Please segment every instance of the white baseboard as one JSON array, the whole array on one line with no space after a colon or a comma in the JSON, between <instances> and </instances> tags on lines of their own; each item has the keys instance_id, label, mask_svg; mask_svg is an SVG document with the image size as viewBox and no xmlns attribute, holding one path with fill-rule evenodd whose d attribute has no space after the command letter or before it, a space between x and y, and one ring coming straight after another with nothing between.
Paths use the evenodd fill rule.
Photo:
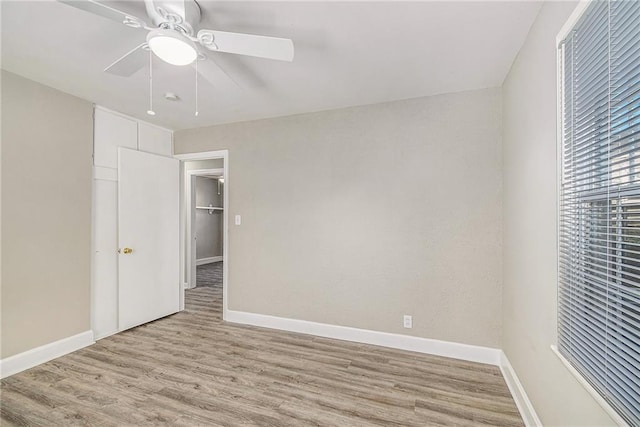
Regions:
<instances>
[{"instance_id":1,"label":"white baseboard","mask_svg":"<svg viewBox=\"0 0 640 427\"><path fill-rule=\"evenodd\" d=\"M222 261L224 257L220 256L216 256L214 257L210 257L198 259L196 260L196 264L197 266L211 263L216 262Z\"/></svg>"},{"instance_id":2,"label":"white baseboard","mask_svg":"<svg viewBox=\"0 0 640 427\"><path fill-rule=\"evenodd\" d=\"M99 335L94 333L94 339L97 343L97 341L108 337L116 334L120 332L120 331L116 329Z\"/></svg>"},{"instance_id":3,"label":"white baseboard","mask_svg":"<svg viewBox=\"0 0 640 427\"><path fill-rule=\"evenodd\" d=\"M89 330L76 335L65 338L0 360L0 378L5 378L20 372L90 345L95 342L93 332Z\"/></svg>"},{"instance_id":4,"label":"white baseboard","mask_svg":"<svg viewBox=\"0 0 640 427\"><path fill-rule=\"evenodd\" d=\"M505 353L501 350L501 362L499 366L513 398L526 426L529 427L537 427L542 426L542 424L536 413L534 408L513 368L508 359Z\"/></svg>"},{"instance_id":5,"label":"white baseboard","mask_svg":"<svg viewBox=\"0 0 640 427\"><path fill-rule=\"evenodd\" d=\"M429 354L500 366L500 360L501 350L493 348L483 347L437 340L397 334L312 322L230 310L226 312L225 321L287 331L368 344Z\"/></svg>"}]
</instances>

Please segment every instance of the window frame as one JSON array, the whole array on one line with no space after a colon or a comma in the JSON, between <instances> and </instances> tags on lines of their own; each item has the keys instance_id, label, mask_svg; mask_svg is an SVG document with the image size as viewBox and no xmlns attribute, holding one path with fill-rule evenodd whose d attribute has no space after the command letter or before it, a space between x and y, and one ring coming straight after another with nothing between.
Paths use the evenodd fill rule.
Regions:
<instances>
[{"instance_id":1,"label":"window frame","mask_svg":"<svg viewBox=\"0 0 640 427\"><path fill-rule=\"evenodd\" d=\"M563 144L563 122L564 104L563 99L564 55L561 47L562 43L569 34L573 30L589 7L593 0L580 0L572 13L556 36L556 166L556 252L557 256L556 263L556 308L559 308L560 292L560 249L562 197L562 188L563 160L562 156ZM618 425L629 426L628 422L620 414L602 395L578 369L566 358L560 352L558 348L558 316L555 320L555 342L550 346L552 351L567 369L605 411Z\"/></svg>"}]
</instances>

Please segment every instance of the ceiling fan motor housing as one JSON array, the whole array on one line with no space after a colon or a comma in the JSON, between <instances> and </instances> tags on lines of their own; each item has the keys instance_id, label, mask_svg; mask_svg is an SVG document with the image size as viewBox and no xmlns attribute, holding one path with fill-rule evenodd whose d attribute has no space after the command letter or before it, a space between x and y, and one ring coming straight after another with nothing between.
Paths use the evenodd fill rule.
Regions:
<instances>
[{"instance_id":1,"label":"ceiling fan motor housing","mask_svg":"<svg viewBox=\"0 0 640 427\"><path fill-rule=\"evenodd\" d=\"M201 19L201 11L199 6L195 0L172 1L170 0L144 0L147 13L153 24L158 27L163 28L170 28L178 30L184 33L188 36L194 36L194 31Z\"/></svg>"}]
</instances>

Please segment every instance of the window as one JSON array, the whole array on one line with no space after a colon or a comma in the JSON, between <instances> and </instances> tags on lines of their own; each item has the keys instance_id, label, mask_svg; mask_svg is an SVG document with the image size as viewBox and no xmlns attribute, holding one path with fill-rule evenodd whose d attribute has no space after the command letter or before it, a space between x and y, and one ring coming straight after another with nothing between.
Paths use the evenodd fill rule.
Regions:
<instances>
[{"instance_id":1,"label":"window","mask_svg":"<svg viewBox=\"0 0 640 427\"><path fill-rule=\"evenodd\" d=\"M640 1L610 1L591 2L568 36L560 43L561 73L561 174L559 235L558 347L560 352L630 425L640 425Z\"/></svg>"}]
</instances>

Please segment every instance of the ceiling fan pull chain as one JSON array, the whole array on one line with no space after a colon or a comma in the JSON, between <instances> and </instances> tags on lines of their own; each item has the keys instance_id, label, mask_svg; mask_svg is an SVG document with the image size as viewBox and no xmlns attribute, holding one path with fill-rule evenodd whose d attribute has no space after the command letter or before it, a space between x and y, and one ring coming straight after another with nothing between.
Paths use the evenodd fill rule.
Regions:
<instances>
[{"instance_id":1,"label":"ceiling fan pull chain","mask_svg":"<svg viewBox=\"0 0 640 427\"><path fill-rule=\"evenodd\" d=\"M153 54L151 50L149 48L149 109L147 112L148 115L155 115L153 108L152 97L153 81L152 60Z\"/></svg>"},{"instance_id":2,"label":"ceiling fan pull chain","mask_svg":"<svg viewBox=\"0 0 640 427\"><path fill-rule=\"evenodd\" d=\"M195 72L196 70L195 77L195 116L197 117L199 113L198 104L198 65L199 59L200 58L196 57L195 66Z\"/></svg>"}]
</instances>

